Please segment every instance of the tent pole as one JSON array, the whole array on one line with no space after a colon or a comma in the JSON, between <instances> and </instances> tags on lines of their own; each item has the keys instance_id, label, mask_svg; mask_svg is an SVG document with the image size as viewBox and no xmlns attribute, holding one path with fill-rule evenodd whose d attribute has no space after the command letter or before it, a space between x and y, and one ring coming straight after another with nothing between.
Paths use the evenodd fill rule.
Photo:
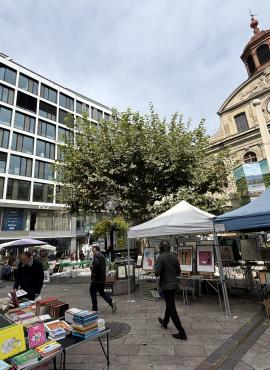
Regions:
<instances>
[{"instance_id":1,"label":"tent pole","mask_svg":"<svg viewBox=\"0 0 270 370\"><path fill-rule=\"evenodd\" d=\"M130 248L131 240L132 239L128 238L128 300L130 303L130 293L131 295L130 290L131 290L130 287Z\"/></svg>"},{"instance_id":2,"label":"tent pole","mask_svg":"<svg viewBox=\"0 0 270 370\"><path fill-rule=\"evenodd\" d=\"M217 233L216 233L214 221L213 222L213 229L214 233L213 234L216 253L219 270L221 282L222 290L223 294L224 304L226 312L227 317L231 317L231 312L230 305L228 297L227 288L225 280L222 262L221 258L220 251L218 243Z\"/></svg>"}]
</instances>

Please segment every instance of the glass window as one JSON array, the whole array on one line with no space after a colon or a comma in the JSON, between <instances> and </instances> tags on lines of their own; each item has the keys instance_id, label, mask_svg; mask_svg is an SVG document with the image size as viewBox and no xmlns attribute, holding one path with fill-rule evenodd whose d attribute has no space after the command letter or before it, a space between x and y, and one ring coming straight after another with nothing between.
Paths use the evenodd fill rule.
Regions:
<instances>
[{"instance_id":1,"label":"glass window","mask_svg":"<svg viewBox=\"0 0 270 370\"><path fill-rule=\"evenodd\" d=\"M0 173L5 173L6 171L7 155L8 154L4 152L0 152Z\"/></svg>"},{"instance_id":2,"label":"glass window","mask_svg":"<svg viewBox=\"0 0 270 370\"><path fill-rule=\"evenodd\" d=\"M11 155L10 160L9 168L9 172L10 174L19 175L23 176L32 177L32 159L19 156L15 155Z\"/></svg>"},{"instance_id":3,"label":"glass window","mask_svg":"<svg viewBox=\"0 0 270 370\"><path fill-rule=\"evenodd\" d=\"M38 139L36 145L36 155L42 157L50 159L55 159L55 145L51 143L41 140Z\"/></svg>"},{"instance_id":4,"label":"glass window","mask_svg":"<svg viewBox=\"0 0 270 370\"><path fill-rule=\"evenodd\" d=\"M10 126L11 122L12 114L12 110L7 108L3 106L0 106L0 123L5 124Z\"/></svg>"},{"instance_id":5,"label":"glass window","mask_svg":"<svg viewBox=\"0 0 270 370\"><path fill-rule=\"evenodd\" d=\"M14 97L14 90L10 88L0 84L0 100L11 105L13 105Z\"/></svg>"},{"instance_id":6,"label":"glass window","mask_svg":"<svg viewBox=\"0 0 270 370\"><path fill-rule=\"evenodd\" d=\"M24 93L20 91L18 91L17 94L17 100L16 105L19 107L33 112L36 113L37 105L37 99L34 97Z\"/></svg>"},{"instance_id":7,"label":"glass window","mask_svg":"<svg viewBox=\"0 0 270 370\"><path fill-rule=\"evenodd\" d=\"M247 120L246 115L244 112L239 114L235 116L234 117L234 118L236 125L238 133L243 132L249 129Z\"/></svg>"},{"instance_id":8,"label":"glass window","mask_svg":"<svg viewBox=\"0 0 270 370\"><path fill-rule=\"evenodd\" d=\"M66 140L73 143L73 132L72 132L69 130L59 127L58 130L58 141L61 142L65 142L65 140Z\"/></svg>"},{"instance_id":9,"label":"glass window","mask_svg":"<svg viewBox=\"0 0 270 370\"><path fill-rule=\"evenodd\" d=\"M7 193L6 198L9 199L14 200L29 201L30 199L30 192L31 182L22 180L12 179L9 178L8 180Z\"/></svg>"},{"instance_id":10,"label":"glass window","mask_svg":"<svg viewBox=\"0 0 270 370\"><path fill-rule=\"evenodd\" d=\"M244 162L247 163L257 162L257 158L256 153L252 152L247 152L244 156Z\"/></svg>"},{"instance_id":11,"label":"glass window","mask_svg":"<svg viewBox=\"0 0 270 370\"><path fill-rule=\"evenodd\" d=\"M97 109L98 108L91 107L91 118L97 121L101 120L103 117L103 113L102 111Z\"/></svg>"},{"instance_id":12,"label":"glass window","mask_svg":"<svg viewBox=\"0 0 270 370\"><path fill-rule=\"evenodd\" d=\"M88 105L85 103L79 102L81 101L76 101L76 113L81 114L84 112L88 113L89 115L89 105Z\"/></svg>"},{"instance_id":13,"label":"glass window","mask_svg":"<svg viewBox=\"0 0 270 370\"><path fill-rule=\"evenodd\" d=\"M9 131L7 130L3 130L5 129L0 128L0 147L7 149L8 149L9 143Z\"/></svg>"},{"instance_id":14,"label":"glass window","mask_svg":"<svg viewBox=\"0 0 270 370\"><path fill-rule=\"evenodd\" d=\"M104 112L104 119L105 121L109 121L111 118L110 114Z\"/></svg>"},{"instance_id":15,"label":"glass window","mask_svg":"<svg viewBox=\"0 0 270 370\"><path fill-rule=\"evenodd\" d=\"M35 133L35 118L31 116L16 112L15 116L14 125L17 128L31 133Z\"/></svg>"},{"instance_id":16,"label":"glass window","mask_svg":"<svg viewBox=\"0 0 270 370\"><path fill-rule=\"evenodd\" d=\"M34 184L33 199L34 202L41 202L52 203L53 201L53 196L54 186L52 185L39 183L35 182Z\"/></svg>"},{"instance_id":17,"label":"glass window","mask_svg":"<svg viewBox=\"0 0 270 370\"><path fill-rule=\"evenodd\" d=\"M38 178L48 180L53 180L53 171L50 163L37 160L36 159L35 166L35 177Z\"/></svg>"},{"instance_id":18,"label":"glass window","mask_svg":"<svg viewBox=\"0 0 270 370\"><path fill-rule=\"evenodd\" d=\"M2 177L0 177L0 198L2 199L3 198L4 188L4 178Z\"/></svg>"},{"instance_id":19,"label":"glass window","mask_svg":"<svg viewBox=\"0 0 270 370\"><path fill-rule=\"evenodd\" d=\"M57 103L57 90L50 88L50 87L43 84L41 84L41 92L40 94L42 98L50 101L54 103Z\"/></svg>"},{"instance_id":20,"label":"glass window","mask_svg":"<svg viewBox=\"0 0 270 370\"><path fill-rule=\"evenodd\" d=\"M269 61L270 59L270 50L268 45L267 44L263 44L259 46L256 51L257 56L261 65Z\"/></svg>"},{"instance_id":21,"label":"glass window","mask_svg":"<svg viewBox=\"0 0 270 370\"><path fill-rule=\"evenodd\" d=\"M0 79L9 83L13 85L17 84L16 83L16 71L12 69L1 63L0 64Z\"/></svg>"},{"instance_id":22,"label":"glass window","mask_svg":"<svg viewBox=\"0 0 270 370\"><path fill-rule=\"evenodd\" d=\"M39 111L39 115L43 117L51 120L56 121L56 107L44 102L40 101Z\"/></svg>"},{"instance_id":23,"label":"glass window","mask_svg":"<svg viewBox=\"0 0 270 370\"><path fill-rule=\"evenodd\" d=\"M23 74L20 74L19 81L19 88L23 89L33 94L37 95L38 93L38 82L35 80Z\"/></svg>"},{"instance_id":24,"label":"glass window","mask_svg":"<svg viewBox=\"0 0 270 370\"><path fill-rule=\"evenodd\" d=\"M49 123L44 121L39 120L38 125L38 135L46 137L50 139L51 139L55 140L56 136L56 129L55 125Z\"/></svg>"},{"instance_id":25,"label":"glass window","mask_svg":"<svg viewBox=\"0 0 270 370\"><path fill-rule=\"evenodd\" d=\"M13 134L12 141L12 150L14 150L22 152L29 154L33 154L33 138L32 138L28 136L22 135L14 132Z\"/></svg>"},{"instance_id":26,"label":"glass window","mask_svg":"<svg viewBox=\"0 0 270 370\"><path fill-rule=\"evenodd\" d=\"M64 94L60 93L59 100L59 104L60 106L73 111L74 109L74 99Z\"/></svg>"}]
</instances>

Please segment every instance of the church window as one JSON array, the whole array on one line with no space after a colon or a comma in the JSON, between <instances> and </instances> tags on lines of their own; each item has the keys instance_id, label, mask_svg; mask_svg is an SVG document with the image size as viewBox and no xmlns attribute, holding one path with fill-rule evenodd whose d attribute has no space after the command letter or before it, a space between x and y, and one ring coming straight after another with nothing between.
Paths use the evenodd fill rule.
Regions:
<instances>
[{"instance_id":1,"label":"church window","mask_svg":"<svg viewBox=\"0 0 270 370\"><path fill-rule=\"evenodd\" d=\"M244 156L244 162L247 163L257 162L257 158L256 153L255 153L251 151L249 152L247 152Z\"/></svg>"},{"instance_id":2,"label":"church window","mask_svg":"<svg viewBox=\"0 0 270 370\"><path fill-rule=\"evenodd\" d=\"M252 55L249 55L246 60L246 64L247 63L250 74L254 74L253 73L255 70L256 69Z\"/></svg>"},{"instance_id":3,"label":"church window","mask_svg":"<svg viewBox=\"0 0 270 370\"><path fill-rule=\"evenodd\" d=\"M261 65L265 63L270 60L270 53L269 46L266 44L262 44L264 45L259 46L256 51L259 61Z\"/></svg>"},{"instance_id":4,"label":"church window","mask_svg":"<svg viewBox=\"0 0 270 370\"><path fill-rule=\"evenodd\" d=\"M243 132L249 129L248 123L247 121L246 114L243 112L235 116L234 117L234 118L238 133Z\"/></svg>"}]
</instances>

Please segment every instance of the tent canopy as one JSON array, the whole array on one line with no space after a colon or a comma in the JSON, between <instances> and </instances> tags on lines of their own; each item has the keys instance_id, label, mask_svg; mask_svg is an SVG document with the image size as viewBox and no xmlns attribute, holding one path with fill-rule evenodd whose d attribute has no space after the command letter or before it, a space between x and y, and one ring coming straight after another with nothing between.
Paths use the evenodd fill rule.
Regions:
<instances>
[{"instance_id":1,"label":"tent canopy","mask_svg":"<svg viewBox=\"0 0 270 370\"><path fill-rule=\"evenodd\" d=\"M223 231L244 230L259 230L270 229L270 187L259 197L252 201L248 204L235 210L226 213L217 217L214 222L217 226L217 230Z\"/></svg>"},{"instance_id":2,"label":"tent canopy","mask_svg":"<svg viewBox=\"0 0 270 370\"><path fill-rule=\"evenodd\" d=\"M18 239L20 240L16 240L0 244L0 250L4 248L24 246L35 245L44 245L48 243L39 240L33 239Z\"/></svg>"},{"instance_id":3,"label":"tent canopy","mask_svg":"<svg viewBox=\"0 0 270 370\"><path fill-rule=\"evenodd\" d=\"M182 201L165 212L149 221L133 227L128 230L128 238L152 237L157 236L167 236L171 235L203 233L213 233L213 220L214 216L195 207L185 201Z\"/></svg>"}]
</instances>

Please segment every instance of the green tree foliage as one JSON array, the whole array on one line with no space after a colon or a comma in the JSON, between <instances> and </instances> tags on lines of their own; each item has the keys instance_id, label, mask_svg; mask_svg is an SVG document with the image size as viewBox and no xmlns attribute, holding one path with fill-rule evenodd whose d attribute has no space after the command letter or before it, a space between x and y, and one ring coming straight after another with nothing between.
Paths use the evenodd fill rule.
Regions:
<instances>
[{"instance_id":1,"label":"green tree foliage","mask_svg":"<svg viewBox=\"0 0 270 370\"><path fill-rule=\"evenodd\" d=\"M118 217L109 218L105 218L99 222L94 226L94 235L98 238L106 237L108 233L112 230L116 233L117 241L117 245L119 248L123 248L125 246L126 242L127 231L129 227L129 225L122 217L116 216Z\"/></svg>"},{"instance_id":2,"label":"green tree foliage","mask_svg":"<svg viewBox=\"0 0 270 370\"><path fill-rule=\"evenodd\" d=\"M189 123L184 122L181 114L175 113L169 121L160 118L151 105L150 112L144 116L130 110L120 113L114 110L112 119L108 121L100 121L98 125L91 123L86 115L76 122L76 136L75 145L67 141L60 148L63 160L56 163L57 178L61 186L62 201L70 206L72 212L85 211L98 212L104 210L105 203L112 194L121 206L125 218L137 222L147 220L162 208L173 205L181 199L185 199L195 205L201 206L208 211L219 212L226 202L224 191L228 185L228 174L230 170L226 161L226 155L222 153L216 155L206 153L209 143L206 134L203 120L196 128L192 129Z\"/></svg>"}]
</instances>

